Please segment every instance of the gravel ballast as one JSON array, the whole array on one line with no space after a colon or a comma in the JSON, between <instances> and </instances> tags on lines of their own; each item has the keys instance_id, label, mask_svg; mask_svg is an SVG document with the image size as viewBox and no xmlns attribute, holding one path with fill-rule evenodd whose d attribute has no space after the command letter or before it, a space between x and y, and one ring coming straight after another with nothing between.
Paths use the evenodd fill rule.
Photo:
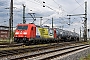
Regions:
<instances>
[{"instance_id":1,"label":"gravel ballast","mask_svg":"<svg viewBox=\"0 0 90 60\"><path fill-rule=\"evenodd\" d=\"M51 60L80 60L81 57L86 57L89 53L90 55L90 47L86 48L70 53L63 56L58 57Z\"/></svg>"}]
</instances>

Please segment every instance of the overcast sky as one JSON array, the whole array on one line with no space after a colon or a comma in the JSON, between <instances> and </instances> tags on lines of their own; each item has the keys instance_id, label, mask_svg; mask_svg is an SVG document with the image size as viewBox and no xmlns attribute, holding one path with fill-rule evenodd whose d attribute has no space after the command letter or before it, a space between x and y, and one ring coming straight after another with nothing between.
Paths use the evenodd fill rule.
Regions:
<instances>
[{"instance_id":1,"label":"overcast sky","mask_svg":"<svg viewBox=\"0 0 90 60\"><path fill-rule=\"evenodd\" d=\"M76 14L84 14L85 12L85 1L87 1L87 14L88 12L87 16L88 14L87 18L88 22L87 21L87 26L90 30L90 25L89 27L90 21L89 22L90 16L89 18L90 14L90 11L89 13L90 9L89 7L90 5L90 0L13 0L14 2L14 7L17 7L15 8L14 9L14 17L13 15L14 19L13 18L14 22L14 26L15 28L18 23L22 23L23 18L21 17L23 17L22 12L23 14L23 5L22 7L23 3L26 7L25 16L28 17L32 17L27 13L35 13L35 16L38 17L43 17L42 23L43 25L47 25L51 26L52 17L54 20L54 26L59 27L61 28L63 25L63 29L64 29L68 30L73 31L75 27L75 30L78 34L81 26L82 30L83 30L83 26L82 28L83 24L84 18L81 18L85 16L71 16L70 19L70 25L68 25L69 23L69 19L67 18L70 18L66 15L73 14L71 15ZM7 25L8 27L9 23L8 24L9 20L9 15L10 11L9 9L5 9L5 8L9 8L10 6L10 0L0 0L0 25ZM26 23L30 23L34 21L33 20L33 18L24 18L26 19ZM36 25L40 25L40 18L37 18L35 22L34 22ZM43 3L44 2L46 3ZM44 6L46 7L43 7Z\"/></svg>"}]
</instances>

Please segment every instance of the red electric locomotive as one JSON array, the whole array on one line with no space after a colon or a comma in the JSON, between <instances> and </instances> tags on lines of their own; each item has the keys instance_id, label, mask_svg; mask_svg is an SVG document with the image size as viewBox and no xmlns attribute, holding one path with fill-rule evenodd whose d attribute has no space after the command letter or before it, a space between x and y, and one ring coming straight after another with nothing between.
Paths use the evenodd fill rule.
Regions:
<instances>
[{"instance_id":1,"label":"red electric locomotive","mask_svg":"<svg viewBox=\"0 0 90 60\"><path fill-rule=\"evenodd\" d=\"M48 27L41 27L36 25L32 23L28 24L18 24L16 29L15 32L14 37L14 41L20 43L18 42L27 43L32 43L45 42L53 42L56 38L56 30L54 29L52 29Z\"/></svg>"}]
</instances>

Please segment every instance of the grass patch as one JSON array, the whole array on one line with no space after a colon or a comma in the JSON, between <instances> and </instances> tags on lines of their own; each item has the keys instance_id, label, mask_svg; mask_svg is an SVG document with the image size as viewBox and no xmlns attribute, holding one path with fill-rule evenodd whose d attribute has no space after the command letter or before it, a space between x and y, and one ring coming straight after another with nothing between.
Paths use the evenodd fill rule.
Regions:
<instances>
[{"instance_id":1,"label":"grass patch","mask_svg":"<svg viewBox=\"0 0 90 60\"><path fill-rule=\"evenodd\" d=\"M90 44L90 40L86 41L88 42L84 42L84 41L80 43L85 44Z\"/></svg>"},{"instance_id":2,"label":"grass patch","mask_svg":"<svg viewBox=\"0 0 90 60\"><path fill-rule=\"evenodd\" d=\"M10 43L14 42L9 40L10 39L0 39L0 44L8 43L12 42Z\"/></svg>"},{"instance_id":3,"label":"grass patch","mask_svg":"<svg viewBox=\"0 0 90 60\"><path fill-rule=\"evenodd\" d=\"M88 41L87 41L90 45L90 40Z\"/></svg>"},{"instance_id":4,"label":"grass patch","mask_svg":"<svg viewBox=\"0 0 90 60\"><path fill-rule=\"evenodd\" d=\"M88 56L80 58L80 60L90 60L90 53ZM83 42L86 43L90 44L90 40L86 41L88 42Z\"/></svg>"},{"instance_id":5,"label":"grass patch","mask_svg":"<svg viewBox=\"0 0 90 60\"><path fill-rule=\"evenodd\" d=\"M90 53L87 57L81 58L79 59L82 60L90 60Z\"/></svg>"}]
</instances>

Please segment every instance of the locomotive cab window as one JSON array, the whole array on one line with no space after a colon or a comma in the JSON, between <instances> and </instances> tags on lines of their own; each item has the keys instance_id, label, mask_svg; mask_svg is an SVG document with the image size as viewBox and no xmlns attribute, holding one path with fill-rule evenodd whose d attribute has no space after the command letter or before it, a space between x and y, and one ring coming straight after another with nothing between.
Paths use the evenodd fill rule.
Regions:
<instances>
[{"instance_id":1,"label":"locomotive cab window","mask_svg":"<svg viewBox=\"0 0 90 60\"><path fill-rule=\"evenodd\" d=\"M27 30L28 26L17 26L17 29L20 30Z\"/></svg>"}]
</instances>

